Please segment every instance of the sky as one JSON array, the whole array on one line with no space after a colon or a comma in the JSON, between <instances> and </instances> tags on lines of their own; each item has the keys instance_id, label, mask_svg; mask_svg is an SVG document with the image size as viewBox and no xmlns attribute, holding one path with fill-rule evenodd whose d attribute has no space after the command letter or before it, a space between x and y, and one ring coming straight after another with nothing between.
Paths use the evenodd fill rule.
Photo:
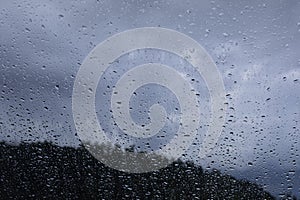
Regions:
<instances>
[{"instance_id":1,"label":"sky","mask_svg":"<svg viewBox=\"0 0 300 200\"><path fill-rule=\"evenodd\" d=\"M208 157L201 159L197 156L201 142L201 133L193 146L189 149L186 158L193 160L206 168L216 168L240 178L248 179L264 186L266 190L278 195L281 191L290 191L300 197L300 104L300 2L295 0L285 1L199 1L107 1L97 0L81 1L40 1L36 0L24 1L11 1L5 0L0 2L0 85L1 89L0 102L0 139L17 145L21 141L53 141L60 145L77 146L81 143L76 133L72 113L72 93L75 77L84 58L100 42L113 35L129 29L141 27L162 27L172 29L188 35L202 45L215 62L223 78L228 106L225 125L217 145ZM171 98L176 107L176 98L167 91L159 92L159 98ZM174 66L177 60L168 54L164 61ZM203 94L203 100L207 100L207 90L200 82L198 86ZM155 100L153 92L147 96L146 106ZM144 95L139 98L133 98L131 103L133 107L142 99L146 100ZM158 55L150 51L137 53L137 55ZM179 125L175 123L166 129L171 132ZM146 93L149 88L141 88L140 93ZM127 59L125 55L121 64L125 64ZM156 91L163 89L156 86ZM132 117L138 121L142 118ZM204 101L203 110L207 107Z\"/></svg>"}]
</instances>

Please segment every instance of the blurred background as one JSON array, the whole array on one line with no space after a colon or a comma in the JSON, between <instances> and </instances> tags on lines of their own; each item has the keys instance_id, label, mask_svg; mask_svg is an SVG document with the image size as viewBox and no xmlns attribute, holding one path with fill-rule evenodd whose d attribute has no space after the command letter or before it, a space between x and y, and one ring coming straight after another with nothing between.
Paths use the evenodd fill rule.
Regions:
<instances>
[{"instance_id":1,"label":"blurred background","mask_svg":"<svg viewBox=\"0 0 300 200\"><path fill-rule=\"evenodd\" d=\"M214 60L223 78L228 106L226 122L218 144L208 157L202 159L198 157L199 148L205 131L205 120L203 130L182 160L191 160L209 170L215 168L240 179L245 179L263 186L265 190L276 196L289 193L300 197L300 23L300 2L296 0L242 1L205 1L189 0L184 2L167 0L161 1L111 1L107 0L67 1L54 0L50 1L29 0L19 1L0 0L0 140L13 145L23 142L38 142L50 141L61 146L77 147L80 143L75 128L72 116L72 90L76 74L84 58L98 43L115 34L129 29L141 27L162 27L176 30L189 36L202 45ZM131 104L134 109L132 115L136 116L156 99L170 99L170 113L177 113L171 107L178 107L177 98L165 89L158 86L150 86L139 89L140 97L133 98ZM168 53L149 50L144 50L121 57L119 63L112 64L112 68L120 71L125 70L127 65L147 62L157 58L175 68L181 68L178 63L183 61ZM199 81L194 84L201 94L200 102L204 117L209 110L209 97L206 86L200 76L187 69L187 73ZM165 128L169 137L178 126L178 121ZM111 86L115 83L110 77L115 76L108 73L106 84ZM147 117L132 117L137 121L147 122ZM98 114L99 121L110 120ZM99 91L106 89L107 85L99 85ZM98 106L108 109L109 103ZM163 142L169 141L167 136Z\"/></svg>"}]
</instances>

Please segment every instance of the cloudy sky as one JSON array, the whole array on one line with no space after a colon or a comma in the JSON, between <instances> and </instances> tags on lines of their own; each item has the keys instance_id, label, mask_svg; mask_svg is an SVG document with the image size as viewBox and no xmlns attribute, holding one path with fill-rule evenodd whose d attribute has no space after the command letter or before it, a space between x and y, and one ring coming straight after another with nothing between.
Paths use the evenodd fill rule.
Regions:
<instances>
[{"instance_id":1,"label":"cloudy sky","mask_svg":"<svg viewBox=\"0 0 300 200\"><path fill-rule=\"evenodd\" d=\"M198 1L194 0L181 3L177 1L105 1L101 0L75 1L40 1L36 0L20 1L1 0L0 6L0 84L1 90L0 101L0 139L12 143L23 141L52 141L62 145L77 146L80 142L76 132L72 116L72 91L76 74L84 58L97 44L116 33L139 27L163 27L176 30L190 36L202 45L214 60L223 78L227 96L228 107L225 126L217 146L209 156L203 159L197 157L201 139L195 141L195 145L191 146L187 158L195 161L205 167L216 168L241 178L246 178L262 185L276 195L282 191L290 191L300 196L300 56L300 2L296 0L284 1ZM151 104L153 96L149 95L147 102ZM166 91L167 98L175 98ZM138 103L139 99L133 99L132 104ZM179 124L169 127L169 132ZM206 88L200 91L205 94ZM148 92L145 87L142 92ZM163 92L158 94L163 98Z\"/></svg>"}]
</instances>

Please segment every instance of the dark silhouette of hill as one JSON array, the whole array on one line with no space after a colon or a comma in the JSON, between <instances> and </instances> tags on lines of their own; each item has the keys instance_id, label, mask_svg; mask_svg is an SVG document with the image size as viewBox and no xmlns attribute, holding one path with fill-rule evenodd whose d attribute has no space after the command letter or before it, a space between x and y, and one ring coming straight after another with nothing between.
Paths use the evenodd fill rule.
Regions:
<instances>
[{"instance_id":1,"label":"dark silhouette of hill","mask_svg":"<svg viewBox=\"0 0 300 200\"><path fill-rule=\"evenodd\" d=\"M216 170L210 172L206 171L192 163L185 163L181 161L177 161L165 168L151 173L133 174L118 171L107 167L93 157L85 148L81 147L77 148L56 146L50 143L23 143L17 146L0 143L0 199L119 199L217 199L275 199L269 193L264 191L257 185L244 180L238 180L228 175L223 174Z\"/></svg>"}]
</instances>

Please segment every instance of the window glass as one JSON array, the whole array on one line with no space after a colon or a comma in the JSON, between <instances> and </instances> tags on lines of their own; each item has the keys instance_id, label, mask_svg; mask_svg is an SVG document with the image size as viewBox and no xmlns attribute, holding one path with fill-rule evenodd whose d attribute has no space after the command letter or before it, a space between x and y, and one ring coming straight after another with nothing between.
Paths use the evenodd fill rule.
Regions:
<instances>
[{"instance_id":1,"label":"window glass","mask_svg":"<svg viewBox=\"0 0 300 200\"><path fill-rule=\"evenodd\" d=\"M139 199L293 199L300 198L300 92L300 2L295 0L287 1L272 0L260 1L199 1L195 0L181 1L162 0L154 1L127 0L123 1L96 0L78 1L45 1L33 0L17 1L1 0L0 5L0 182L0 196L5 198L40 198Z\"/></svg>"}]
</instances>

